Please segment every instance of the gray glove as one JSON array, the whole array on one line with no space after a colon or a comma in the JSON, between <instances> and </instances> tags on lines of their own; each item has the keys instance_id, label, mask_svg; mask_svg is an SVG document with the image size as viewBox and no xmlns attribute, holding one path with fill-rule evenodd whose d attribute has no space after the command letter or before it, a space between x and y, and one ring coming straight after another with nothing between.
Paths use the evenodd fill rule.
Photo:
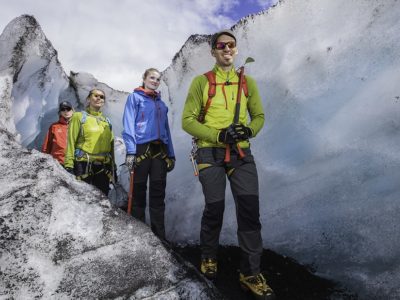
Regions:
<instances>
[{"instance_id":1,"label":"gray glove","mask_svg":"<svg viewBox=\"0 0 400 300\"><path fill-rule=\"evenodd\" d=\"M131 172L135 167L137 167L136 158L137 157L133 154L127 154L126 157L125 164Z\"/></svg>"},{"instance_id":2,"label":"gray glove","mask_svg":"<svg viewBox=\"0 0 400 300\"><path fill-rule=\"evenodd\" d=\"M175 165L175 158L173 157L169 158L171 157L167 157L165 160L167 164L167 172L171 172L174 169Z\"/></svg>"}]
</instances>

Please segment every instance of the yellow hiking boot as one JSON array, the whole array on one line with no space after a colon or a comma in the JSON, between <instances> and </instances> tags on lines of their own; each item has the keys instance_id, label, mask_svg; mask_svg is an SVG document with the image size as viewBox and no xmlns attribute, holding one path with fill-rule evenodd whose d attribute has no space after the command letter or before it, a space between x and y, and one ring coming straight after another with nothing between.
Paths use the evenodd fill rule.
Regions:
<instances>
[{"instance_id":1,"label":"yellow hiking boot","mask_svg":"<svg viewBox=\"0 0 400 300\"><path fill-rule=\"evenodd\" d=\"M209 279L215 279L217 275L217 263L216 259L210 258L203 258L201 262L201 267L200 269L203 274Z\"/></svg>"},{"instance_id":2,"label":"yellow hiking boot","mask_svg":"<svg viewBox=\"0 0 400 300\"><path fill-rule=\"evenodd\" d=\"M268 286L264 277L260 272L258 275L250 276L244 276L241 272L240 274L240 282L242 289L246 291L250 291L257 300L272 300L276 299L273 290Z\"/></svg>"}]
</instances>

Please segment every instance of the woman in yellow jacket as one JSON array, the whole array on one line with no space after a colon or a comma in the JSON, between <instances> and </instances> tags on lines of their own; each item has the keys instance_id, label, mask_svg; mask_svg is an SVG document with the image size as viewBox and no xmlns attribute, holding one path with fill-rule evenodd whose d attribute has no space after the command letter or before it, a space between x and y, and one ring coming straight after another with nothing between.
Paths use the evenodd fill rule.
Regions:
<instances>
[{"instance_id":1,"label":"woman in yellow jacket","mask_svg":"<svg viewBox=\"0 0 400 300\"><path fill-rule=\"evenodd\" d=\"M104 105L105 101L105 93L99 89L92 89L87 98L88 104L85 111L74 113L69 125L67 141L67 148L64 166L67 170L78 178L97 187L106 195L108 195L110 181L114 181L115 166L114 163L114 137L109 119L102 114L101 109Z\"/></svg>"}]
</instances>

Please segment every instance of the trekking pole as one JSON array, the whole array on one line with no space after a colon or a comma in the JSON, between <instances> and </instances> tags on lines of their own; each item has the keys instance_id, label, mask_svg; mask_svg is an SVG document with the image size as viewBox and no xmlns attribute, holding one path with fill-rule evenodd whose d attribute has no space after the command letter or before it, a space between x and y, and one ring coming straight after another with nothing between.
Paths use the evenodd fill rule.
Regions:
<instances>
[{"instance_id":1,"label":"trekking pole","mask_svg":"<svg viewBox=\"0 0 400 300\"><path fill-rule=\"evenodd\" d=\"M238 91L236 103L235 108L235 112L234 117L233 124L239 124L240 110L241 97L242 91L242 87L244 79L244 66L248 63L254 62L255 60L251 57L247 57L244 64L239 68L239 74ZM224 161L226 162L230 162L230 146L228 143L226 147L225 157ZM240 158L244 158L245 156L244 152L243 151L239 145L239 143L236 144Z\"/></svg>"},{"instance_id":2,"label":"trekking pole","mask_svg":"<svg viewBox=\"0 0 400 300\"><path fill-rule=\"evenodd\" d=\"M127 212L130 216L132 212L133 195L134 191L134 170L131 170L130 173L130 181L128 197L128 203Z\"/></svg>"}]
</instances>

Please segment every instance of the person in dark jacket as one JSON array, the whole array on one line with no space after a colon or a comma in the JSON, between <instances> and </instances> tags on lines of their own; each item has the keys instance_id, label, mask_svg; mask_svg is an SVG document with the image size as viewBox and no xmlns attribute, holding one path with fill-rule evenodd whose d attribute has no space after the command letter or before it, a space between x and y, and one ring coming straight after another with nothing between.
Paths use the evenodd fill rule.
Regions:
<instances>
[{"instance_id":1,"label":"person in dark jacket","mask_svg":"<svg viewBox=\"0 0 400 300\"><path fill-rule=\"evenodd\" d=\"M67 147L67 140L68 124L74 112L73 107L71 103L67 101L64 101L59 104L59 108L58 112L59 116L59 120L50 126L44 140L42 147L42 152L47 153L53 156L59 163L63 165L64 163L66 147Z\"/></svg>"},{"instance_id":2,"label":"person in dark jacket","mask_svg":"<svg viewBox=\"0 0 400 300\"><path fill-rule=\"evenodd\" d=\"M149 196L149 207L151 227L152 231L161 239L165 240L165 228L164 224L166 176L168 172L172 171L175 165L175 156L168 121L168 108L161 98L160 93L156 91L160 84L161 74L157 69L151 68L146 70L143 76L143 85L137 88L128 96L125 107L123 118L124 131L122 133L126 148L126 159L125 163L130 171L134 170L134 198L132 210L132 216L144 222L145 222L146 196L148 176L150 177Z\"/></svg>"}]
</instances>

